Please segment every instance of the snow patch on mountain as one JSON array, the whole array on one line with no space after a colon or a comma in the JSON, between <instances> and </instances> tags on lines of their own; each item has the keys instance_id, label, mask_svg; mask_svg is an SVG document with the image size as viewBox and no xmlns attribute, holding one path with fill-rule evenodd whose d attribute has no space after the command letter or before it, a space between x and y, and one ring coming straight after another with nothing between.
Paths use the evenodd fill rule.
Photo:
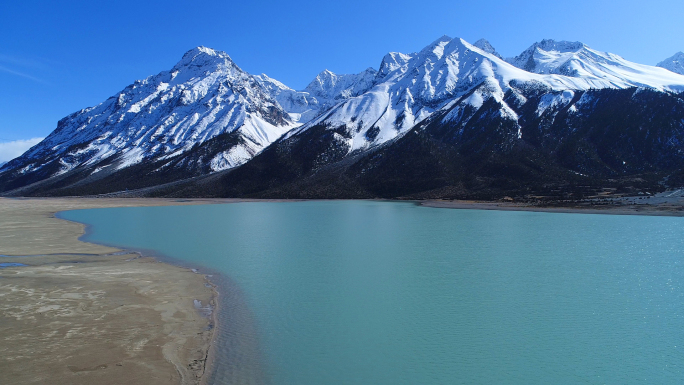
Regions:
<instances>
[{"instance_id":1,"label":"snow patch on mountain","mask_svg":"<svg viewBox=\"0 0 684 385\"><path fill-rule=\"evenodd\" d=\"M220 171L238 166L245 163L256 154L248 147L243 145L239 145L220 153L210 160L210 166L213 172Z\"/></svg>"},{"instance_id":2,"label":"snow patch on mountain","mask_svg":"<svg viewBox=\"0 0 684 385\"><path fill-rule=\"evenodd\" d=\"M570 103L574 97L575 93L569 90L563 92L559 94L549 94L543 95L538 105L536 112L538 117L544 114L544 112L550 108L556 108L560 106L564 106Z\"/></svg>"}]
</instances>

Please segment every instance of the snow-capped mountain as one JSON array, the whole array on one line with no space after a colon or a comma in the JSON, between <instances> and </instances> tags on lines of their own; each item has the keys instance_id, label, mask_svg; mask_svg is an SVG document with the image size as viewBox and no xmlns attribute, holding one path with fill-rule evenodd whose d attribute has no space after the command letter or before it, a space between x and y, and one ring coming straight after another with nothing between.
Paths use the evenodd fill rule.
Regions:
<instances>
[{"instance_id":1,"label":"snow-capped mountain","mask_svg":"<svg viewBox=\"0 0 684 385\"><path fill-rule=\"evenodd\" d=\"M292 121L297 123L309 121L320 113L323 106L316 97L311 96L309 92L303 91L297 91L276 80L269 77L265 74L254 76L266 90L267 89L270 95L274 97L282 108L288 113Z\"/></svg>"},{"instance_id":2,"label":"snow-capped mountain","mask_svg":"<svg viewBox=\"0 0 684 385\"><path fill-rule=\"evenodd\" d=\"M371 85L376 71L370 68L356 75L337 75L327 70L318 75L304 91L296 91L264 74L253 76L240 69L226 53L203 47L198 47L187 52L172 69L136 82L97 106L79 111L60 120L57 129L38 145L2 167L5 180L15 180L7 186L19 186L55 177L92 181L105 178L108 184L119 186L112 179L121 180L121 175L140 173L140 167L145 168L144 173L155 175L156 184L228 169L241 165L289 130L318 116L333 104L363 92ZM140 183L128 183L124 186L140 187Z\"/></svg>"},{"instance_id":3,"label":"snow-capped mountain","mask_svg":"<svg viewBox=\"0 0 684 385\"><path fill-rule=\"evenodd\" d=\"M672 74L662 83L653 82L653 77L645 76L638 84L650 83L653 87L641 88L629 86L631 80L609 81L593 75L528 72L460 39L444 36L415 54L390 53L384 57L372 86L368 91L340 102L314 120L289 132L245 165L209 184L218 196L303 197L394 197L420 193L420 197L467 196L472 189L486 197L523 191L526 185L563 195L569 181L576 183L608 183L614 190L621 175L649 172L671 171L684 164L680 146L684 141L684 102L679 94L664 91L684 90L684 77ZM661 74L667 71L642 65L641 72ZM191 190L180 190L179 195L192 194ZM481 43L488 51L494 50Z\"/></svg>"},{"instance_id":4,"label":"snow-capped mountain","mask_svg":"<svg viewBox=\"0 0 684 385\"><path fill-rule=\"evenodd\" d=\"M554 74L583 79L592 85L593 89L614 88L643 87L678 92L684 91L681 77L657 67L640 64L628 61L617 55L592 49L580 42L557 41L548 39L534 44L518 56L506 60L520 69L539 74Z\"/></svg>"},{"instance_id":5,"label":"snow-capped mountain","mask_svg":"<svg viewBox=\"0 0 684 385\"><path fill-rule=\"evenodd\" d=\"M679 74L684 75L684 52L679 52L671 57L657 64L657 68L658 67L664 68L672 72Z\"/></svg>"},{"instance_id":6,"label":"snow-capped mountain","mask_svg":"<svg viewBox=\"0 0 684 385\"><path fill-rule=\"evenodd\" d=\"M184 153L196 146L222 134L235 133L241 137L234 144L213 155L212 159L203 159L214 172L242 164L294 126L294 122L258 79L241 70L225 53L200 46L187 52L172 69L136 82L97 106L79 111L59 121L57 129L38 145L7 165L23 174L50 169L49 176L63 174L80 167L91 167L91 173L112 172L144 161L169 159Z\"/></svg>"},{"instance_id":7,"label":"snow-capped mountain","mask_svg":"<svg viewBox=\"0 0 684 385\"><path fill-rule=\"evenodd\" d=\"M455 182L468 176L461 171L475 166L482 150L518 162L509 152L519 148L537 149L525 155L553 163L554 175L599 175L603 178L618 172L653 171L679 164L677 148L684 140L678 133L684 121L681 115L684 76L660 68L632 63L612 54L592 50L583 44L547 40L537 43L517 57L504 61L489 42L483 39L474 44L444 36L417 52L408 54L393 52L384 56L377 71L372 67L358 74L338 75L325 69L303 90L295 90L264 74L255 77L241 70L225 53L201 47L189 51L173 69L139 81L96 107L82 110L61 120L56 130L41 143L0 169L0 191L71 194L92 194L170 184L187 187L163 187L169 194L201 196L242 196L276 190L285 195L315 197L317 193L301 194L295 190L305 185L327 197L341 197L341 185L353 197L377 194L358 184L375 185L391 174L390 184L432 185L429 169L396 174L409 163L449 168L447 174L434 177ZM624 137L606 128L613 142L624 146L604 153L610 142L588 143L572 136L596 124L607 126L613 121L639 126ZM559 158L553 151L577 151L608 160L584 166L581 159ZM193 177L200 179L191 187L177 181ZM622 110L626 105L643 106L632 111ZM639 155L623 153L624 148L639 151ZM630 162L620 165L615 155ZM37 186L15 191L38 181ZM398 189L381 187L387 193ZM419 152L428 143L435 145ZM567 147L557 147L569 140Z\"/></svg>"},{"instance_id":8,"label":"snow-capped mountain","mask_svg":"<svg viewBox=\"0 0 684 385\"><path fill-rule=\"evenodd\" d=\"M460 102L478 107L491 96L503 105L500 113L514 117L515 113L503 100L505 94L510 91L522 98L521 90L532 87L558 91L568 91L566 97L572 97L575 91L602 88L625 88L635 86L648 86L661 90L684 90L684 78L659 68L639 65L627 62L612 54L600 56L580 43L558 43L548 40L535 45L510 63L503 60L496 54L496 50L485 39L478 42L482 48L470 44L462 39L443 36L416 54L390 53L385 56L369 90L357 96L349 98L336 105L320 117L286 135L291 136L317 125L324 125L336 131L342 127L348 134L345 138L339 137L339 141L345 143L350 153L379 145L400 135L436 111L457 100L481 84L486 85ZM577 71L566 73L554 67L554 63L565 68L575 68L576 64L595 69L585 63L596 63L605 56L613 60L611 68L602 62L611 73L599 74L597 69L591 73ZM552 53L557 60L551 63L546 57ZM620 73L626 76L621 81L617 77ZM577 57L583 58L583 62L577 62ZM540 59L543 52L545 60ZM529 62L527 66L519 64Z\"/></svg>"},{"instance_id":9,"label":"snow-capped mountain","mask_svg":"<svg viewBox=\"0 0 684 385\"><path fill-rule=\"evenodd\" d=\"M370 89L374 83L377 72L374 68L369 68L357 74L346 74L338 75L326 69L317 75L316 77L304 90L317 99L324 108L329 108L343 100L360 95Z\"/></svg>"},{"instance_id":10,"label":"snow-capped mountain","mask_svg":"<svg viewBox=\"0 0 684 385\"><path fill-rule=\"evenodd\" d=\"M363 93L373 85L377 71L371 67L358 74L336 74L326 69L317 75L315 79L302 91L296 91L276 80L269 77L265 74L254 76L278 102L283 109L287 111L293 121L299 123L306 123L337 103Z\"/></svg>"}]
</instances>

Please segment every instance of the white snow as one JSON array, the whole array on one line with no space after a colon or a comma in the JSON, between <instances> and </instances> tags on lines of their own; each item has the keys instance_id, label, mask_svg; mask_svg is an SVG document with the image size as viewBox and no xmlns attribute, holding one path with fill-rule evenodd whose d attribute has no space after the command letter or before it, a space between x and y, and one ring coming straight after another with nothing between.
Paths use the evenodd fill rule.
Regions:
<instances>
[{"instance_id":1,"label":"white snow","mask_svg":"<svg viewBox=\"0 0 684 385\"><path fill-rule=\"evenodd\" d=\"M244 146L238 145L227 151L217 154L210 162L210 168L215 172L235 167L244 163L250 159L255 154Z\"/></svg>"},{"instance_id":2,"label":"white snow","mask_svg":"<svg viewBox=\"0 0 684 385\"><path fill-rule=\"evenodd\" d=\"M137 148L133 148L129 150L125 150L122 155L122 161L118 164L117 169L122 169L139 163L145 158L143 150L138 147Z\"/></svg>"},{"instance_id":3,"label":"white snow","mask_svg":"<svg viewBox=\"0 0 684 385\"><path fill-rule=\"evenodd\" d=\"M536 112L538 116L541 116L547 109L552 108L556 108L560 106L565 106L571 102L574 96L574 92L569 90L563 92L559 94L547 94L542 97Z\"/></svg>"},{"instance_id":4,"label":"white snow","mask_svg":"<svg viewBox=\"0 0 684 385\"><path fill-rule=\"evenodd\" d=\"M71 163L64 159L60 159L59 161L60 167L59 171L56 172L55 175L56 176L64 174L73 169L76 165L77 164Z\"/></svg>"}]
</instances>

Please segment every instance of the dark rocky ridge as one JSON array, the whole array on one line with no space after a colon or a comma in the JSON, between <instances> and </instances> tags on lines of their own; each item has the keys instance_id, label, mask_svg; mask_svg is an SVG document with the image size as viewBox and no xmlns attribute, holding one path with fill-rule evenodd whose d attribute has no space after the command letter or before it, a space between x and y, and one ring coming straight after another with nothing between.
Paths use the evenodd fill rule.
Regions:
<instances>
[{"instance_id":1,"label":"dark rocky ridge","mask_svg":"<svg viewBox=\"0 0 684 385\"><path fill-rule=\"evenodd\" d=\"M341 159L337 154L330 130L310 130L304 135L279 141L238 169L163 191L161 195L277 198L461 198L498 199L508 196L520 197L543 196L553 199L579 199L605 191L631 193L662 190L667 185L682 184L684 100L682 96L646 90L628 89L588 91L596 102L578 113L569 114L567 105L549 110L540 116L536 115L534 95L519 109L522 137L518 139L516 122L499 116L500 105L492 98L479 109L466 113L470 118L445 124L440 120L449 110L432 117L398 139L372 151Z\"/></svg>"}]
</instances>

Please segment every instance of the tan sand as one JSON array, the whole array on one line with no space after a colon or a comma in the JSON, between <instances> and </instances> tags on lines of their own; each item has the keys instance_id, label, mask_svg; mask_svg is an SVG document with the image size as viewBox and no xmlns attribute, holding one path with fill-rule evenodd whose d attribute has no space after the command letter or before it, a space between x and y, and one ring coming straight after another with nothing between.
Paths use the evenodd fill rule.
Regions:
<instances>
[{"instance_id":1,"label":"tan sand","mask_svg":"<svg viewBox=\"0 0 684 385\"><path fill-rule=\"evenodd\" d=\"M213 304L215 292L204 276L186 269L159 262L151 258L140 258L137 254L105 255L119 250L78 241L77 237L83 234L83 226L54 218L54 212L72 209L104 207L212 203L208 200L178 201L147 199L0 199L0 255L45 255L30 257L0 257L0 263L17 262L31 266L0 268L0 384L198 384L203 375L213 331L211 318L201 314L196 307L196 299L203 306Z\"/></svg>"},{"instance_id":2,"label":"tan sand","mask_svg":"<svg viewBox=\"0 0 684 385\"><path fill-rule=\"evenodd\" d=\"M120 250L112 248L78 241L77 238L84 233L84 227L80 224L68 222L54 217L55 212L78 209L119 207L201 204L225 202L229 202L234 200L213 200L207 199L181 200L143 198L139 199L131 198L0 198L0 254L9 255L28 255L65 253L78 254L82 253L93 254L105 254Z\"/></svg>"}]
</instances>

